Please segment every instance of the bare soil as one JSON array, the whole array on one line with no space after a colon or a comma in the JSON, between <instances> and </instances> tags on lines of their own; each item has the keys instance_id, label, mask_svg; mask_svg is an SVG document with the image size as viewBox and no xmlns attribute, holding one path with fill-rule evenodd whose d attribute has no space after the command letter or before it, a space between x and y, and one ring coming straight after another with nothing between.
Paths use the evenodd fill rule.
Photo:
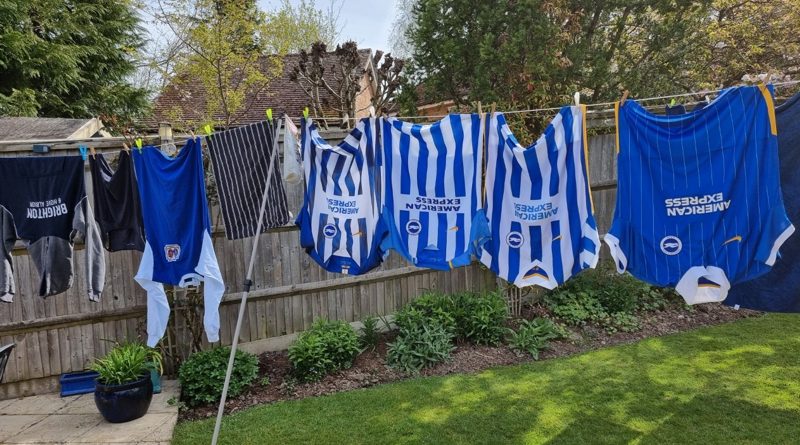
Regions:
<instances>
[{"instance_id":1,"label":"bare soil","mask_svg":"<svg viewBox=\"0 0 800 445\"><path fill-rule=\"evenodd\" d=\"M386 365L387 344L394 340L395 334L390 332L383 335L375 350L367 350L357 357L352 367L327 376L319 382L301 383L291 376L291 366L286 351L270 352L261 355L259 377L249 390L237 397L227 400L225 413L232 413L251 406L270 403L283 400L293 400L362 388L413 377L394 370ZM661 336L760 315L761 311L735 310L724 305L711 303L694 306L690 309L680 304L673 304L661 311L637 314L642 326L641 330L630 333L623 332L609 333L603 328L592 325L570 328L571 338L552 342L549 348L541 353L539 359L544 360L576 354L610 346L635 342L642 339ZM436 376L461 373L475 373L489 368L534 361L528 354L522 355L511 350L507 345L487 346L459 342L449 361L423 370L421 376ZM204 406L182 410L180 416L181 420L191 420L215 416L217 406ZM547 309L537 304L523 309L523 318L530 319L548 314ZM512 320L509 325L517 324Z\"/></svg>"}]
</instances>

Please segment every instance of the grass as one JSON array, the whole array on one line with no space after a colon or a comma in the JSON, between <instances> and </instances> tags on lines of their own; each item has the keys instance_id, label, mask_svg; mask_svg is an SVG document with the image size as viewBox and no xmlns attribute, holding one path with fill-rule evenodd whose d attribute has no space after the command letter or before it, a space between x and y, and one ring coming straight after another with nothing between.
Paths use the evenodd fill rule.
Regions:
<instances>
[{"instance_id":1,"label":"grass","mask_svg":"<svg viewBox=\"0 0 800 445\"><path fill-rule=\"evenodd\" d=\"M565 358L489 370L478 374L414 379L372 388L251 408L224 418L220 443L237 444L352 444L365 443L396 444L505 443L522 444L734 444L779 444L800 443L800 316L769 315L623 346L614 347ZM209 443L215 419L200 421L178 423L172 444Z\"/></svg>"}]
</instances>

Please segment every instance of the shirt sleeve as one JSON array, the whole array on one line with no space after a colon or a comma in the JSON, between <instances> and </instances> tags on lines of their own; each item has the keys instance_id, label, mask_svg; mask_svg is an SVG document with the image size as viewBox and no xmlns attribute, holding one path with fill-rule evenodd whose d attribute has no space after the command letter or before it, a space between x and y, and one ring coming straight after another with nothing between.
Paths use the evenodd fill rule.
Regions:
<instances>
[{"instance_id":1,"label":"shirt sleeve","mask_svg":"<svg viewBox=\"0 0 800 445\"><path fill-rule=\"evenodd\" d=\"M85 245L85 253L84 257L85 265L87 290L88 298L92 301L99 301L101 295L104 288L105 280L105 260L102 241L99 228L97 225L87 198L83 198L73 219L73 231L71 239L72 242L83 241Z\"/></svg>"},{"instance_id":2,"label":"shirt sleeve","mask_svg":"<svg viewBox=\"0 0 800 445\"><path fill-rule=\"evenodd\" d=\"M16 241L16 231L12 215L4 208L0 206L0 260L2 263L0 265L0 301L9 303L12 302L15 292L15 284L13 274L13 267L11 253Z\"/></svg>"}]
</instances>

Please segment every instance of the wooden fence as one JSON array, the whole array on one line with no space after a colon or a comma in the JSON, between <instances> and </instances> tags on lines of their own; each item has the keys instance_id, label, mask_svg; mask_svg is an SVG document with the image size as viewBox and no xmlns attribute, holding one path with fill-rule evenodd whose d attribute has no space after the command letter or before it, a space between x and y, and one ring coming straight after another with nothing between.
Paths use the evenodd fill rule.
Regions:
<instances>
[{"instance_id":1,"label":"wooden fence","mask_svg":"<svg viewBox=\"0 0 800 445\"><path fill-rule=\"evenodd\" d=\"M118 340L144 338L146 302L145 292L133 281L141 254L134 252L106 253L107 268L106 287L100 303L93 303L86 298L82 249L78 246L74 261L75 277L73 287L65 293L44 299L36 296L38 275L25 249L15 249L13 262L17 291L13 304L0 304L0 345L16 343L0 389L0 400L19 396L58 390L58 375L85 369L92 359L103 354ZM297 229L292 226L276 229L261 236L252 289L240 339L242 345L304 330L317 318L357 321L371 315L389 314L427 289L438 289L446 292L495 289L498 284L493 274L477 264L447 272L433 271L409 266L395 254L377 270L363 276L345 276L326 272L316 265L300 247ZM211 206L215 250L226 286L226 294L220 308L222 344L230 344L243 288L244 275L253 239L230 241L225 239L220 215L216 205ZM601 233L605 233L611 220L615 196L614 135L590 136L590 174L596 216ZM174 363L187 355L193 338L187 319L193 316L192 303L194 293L176 289L172 294L173 315L164 348L171 373ZM31 154L31 143L0 143L0 156L18 156ZM79 141L54 141L53 154L76 154ZM301 186L287 186L290 209L296 213L302 202ZM99 151L119 151L121 139L90 142ZM344 133L334 131L324 136L333 141L342 138Z\"/></svg>"}]
</instances>

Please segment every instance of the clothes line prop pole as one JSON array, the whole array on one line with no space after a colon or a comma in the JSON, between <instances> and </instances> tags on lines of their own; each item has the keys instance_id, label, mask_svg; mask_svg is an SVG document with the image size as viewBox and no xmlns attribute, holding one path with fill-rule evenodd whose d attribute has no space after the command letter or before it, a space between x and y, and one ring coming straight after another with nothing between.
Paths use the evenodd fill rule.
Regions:
<instances>
[{"instance_id":1,"label":"clothes line prop pole","mask_svg":"<svg viewBox=\"0 0 800 445\"><path fill-rule=\"evenodd\" d=\"M278 150L278 132L279 124L273 129L273 149L261 202L259 217L256 231L245 280L244 285L244 292L240 304L237 321L233 338L222 392L212 438L212 445L217 444L233 366L238 345L238 342L248 297L252 284L252 276L264 219L265 215L267 199L270 185L275 165L276 157Z\"/></svg>"}]
</instances>

